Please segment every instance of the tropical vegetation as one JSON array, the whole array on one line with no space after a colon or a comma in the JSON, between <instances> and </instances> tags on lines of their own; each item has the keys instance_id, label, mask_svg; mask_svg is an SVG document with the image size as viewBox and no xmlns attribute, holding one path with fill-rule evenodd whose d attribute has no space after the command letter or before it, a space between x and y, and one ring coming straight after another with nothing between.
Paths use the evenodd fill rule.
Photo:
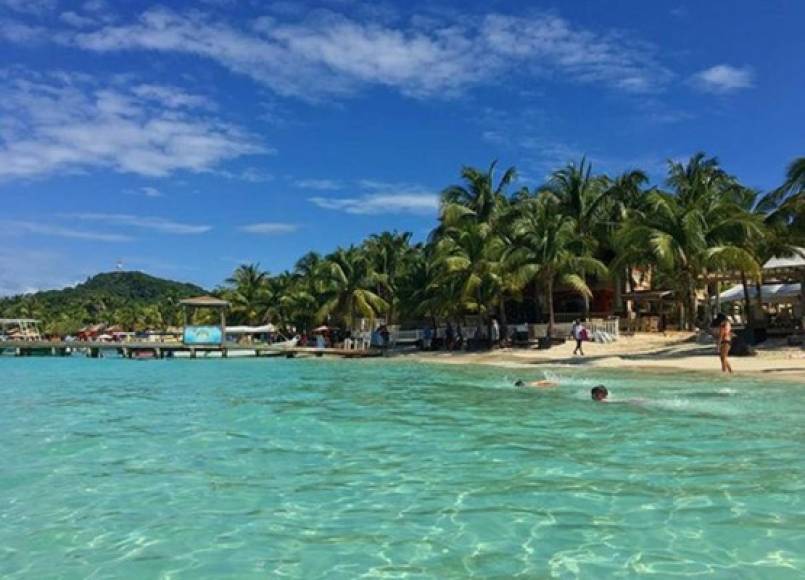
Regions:
<instances>
[{"instance_id":1,"label":"tropical vegetation","mask_svg":"<svg viewBox=\"0 0 805 580\"><path fill-rule=\"evenodd\" d=\"M242 264L214 293L231 301L229 319L234 323L253 324L270 323L300 332L322 323L353 328L363 319L409 324L449 320L460 322L470 317L487 323L492 319L555 323L555 306L559 294L575 304L580 315L590 314L595 288L612 287L617 297L636 288L639 279L651 278L653 287L673 290L682 326L690 327L712 314L698 298L716 293L726 274L742 279L745 286L762 283L761 265L772 256L788 255L805 245L805 157L794 160L779 187L766 193L748 188L721 167L717 159L698 153L685 162L670 161L664 186L651 186L646 173L635 169L614 177L596 173L586 158L554 171L543 185L516 188L517 174L513 166L499 173L495 162L485 169L463 167L460 182L443 189L438 222L426 241L414 242L410 233L381 232L352 247L338 248L328 254L308 253L289 271L271 275L256 264ZM190 285L167 286L152 295L92 291L99 279L110 285L114 274L105 274L73 289L0 299L0 315L43 318L52 332L68 332L85 323L104 320L135 329L178 323L177 300L203 291ZM139 273L140 282L150 278Z\"/></svg>"}]
</instances>

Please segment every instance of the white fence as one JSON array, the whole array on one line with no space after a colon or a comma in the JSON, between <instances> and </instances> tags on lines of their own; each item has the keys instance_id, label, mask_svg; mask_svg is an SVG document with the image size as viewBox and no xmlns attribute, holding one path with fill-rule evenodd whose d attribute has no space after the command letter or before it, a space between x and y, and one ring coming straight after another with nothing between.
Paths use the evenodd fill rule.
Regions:
<instances>
[{"instance_id":1,"label":"white fence","mask_svg":"<svg viewBox=\"0 0 805 580\"><path fill-rule=\"evenodd\" d=\"M589 333L594 336L598 333L604 333L616 339L619 339L619 319L593 319L583 323ZM510 330L515 329L522 332L527 325L528 331L529 339L536 339L542 337L547 336L548 328L548 324L529 324L525 325L510 326ZM572 322L562 322L554 324L553 331L553 336L557 338L570 337L573 324Z\"/></svg>"},{"instance_id":2,"label":"white fence","mask_svg":"<svg viewBox=\"0 0 805 580\"><path fill-rule=\"evenodd\" d=\"M602 333L614 340L619 339L619 319L599 319L594 318L584 324L591 336L595 336ZM396 324L388 327L390 333L389 346L392 347L415 344L423 338L424 333L423 329L400 330ZM508 335L511 339L517 332L527 332L530 341L547 336L547 324L513 324L507 325ZM553 336L557 338L565 338L571 336L572 322L558 322L554 325ZM465 339L475 337L476 327L464 327L463 332ZM433 338L444 338L446 326L439 326L433 333ZM481 330L482 338L487 338L488 328L482 325ZM370 341L370 333L361 333L365 341Z\"/></svg>"}]
</instances>

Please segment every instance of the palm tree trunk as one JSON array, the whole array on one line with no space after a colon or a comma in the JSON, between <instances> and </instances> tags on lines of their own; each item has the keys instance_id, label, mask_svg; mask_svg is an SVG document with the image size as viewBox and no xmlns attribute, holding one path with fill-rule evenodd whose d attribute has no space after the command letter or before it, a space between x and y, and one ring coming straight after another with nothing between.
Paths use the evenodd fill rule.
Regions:
<instances>
[{"instance_id":1,"label":"palm tree trunk","mask_svg":"<svg viewBox=\"0 0 805 580\"><path fill-rule=\"evenodd\" d=\"M800 312L801 322L800 331L805 333L805 272L802 272L800 279Z\"/></svg>"},{"instance_id":2,"label":"palm tree trunk","mask_svg":"<svg viewBox=\"0 0 805 580\"><path fill-rule=\"evenodd\" d=\"M693 330L695 326L696 310L696 289L692 277L689 277L687 302L686 309L686 322L685 326L687 330Z\"/></svg>"},{"instance_id":3,"label":"palm tree trunk","mask_svg":"<svg viewBox=\"0 0 805 580\"><path fill-rule=\"evenodd\" d=\"M744 297L744 303L745 321L746 325L750 328L754 328L754 318L752 314L751 301L749 292L748 283L745 271L741 270L741 281L743 289Z\"/></svg>"},{"instance_id":4,"label":"palm tree trunk","mask_svg":"<svg viewBox=\"0 0 805 580\"><path fill-rule=\"evenodd\" d=\"M502 343L504 337L508 339L508 332L507 323L506 308L505 297L501 295L499 304L500 332L499 341L500 339Z\"/></svg>"},{"instance_id":5,"label":"palm tree trunk","mask_svg":"<svg viewBox=\"0 0 805 580\"><path fill-rule=\"evenodd\" d=\"M717 280L714 284L715 296L715 307L716 313L720 312L721 305L720 290L720 286L718 281Z\"/></svg>"},{"instance_id":6,"label":"palm tree trunk","mask_svg":"<svg viewBox=\"0 0 805 580\"><path fill-rule=\"evenodd\" d=\"M553 301L553 278L551 275L548 279L546 286L546 293L545 297L547 302L548 310L548 318L547 335L549 339L553 337L553 331L555 323L555 319Z\"/></svg>"},{"instance_id":7,"label":"palm tree trunk","mask_svg":"<svg viewBox=\"0 0 805 580\"><path fill-rule=\"evenodd\" d=\"M762 326L766 326L765 321L766 323L763 306L762 287L763 280L762 279L762 274L756 281L756 302L757 312L760 317L762 317L760 321Z\"/></svg>"}]
</instances>

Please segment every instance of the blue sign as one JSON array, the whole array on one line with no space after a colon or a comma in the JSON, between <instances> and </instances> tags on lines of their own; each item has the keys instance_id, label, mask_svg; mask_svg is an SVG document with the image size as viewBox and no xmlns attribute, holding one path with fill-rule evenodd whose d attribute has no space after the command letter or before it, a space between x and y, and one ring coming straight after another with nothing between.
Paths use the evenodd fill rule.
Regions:
<instances>
[{"instance_id":1,"label":"blue sign","mask_svg":"<svg viewBox=\"0 0 805 580\"><path fill-rule=\"evenodd\" d=\"M186 326L184 329L183 343L190 345L199 345L222 344L223 338L221 328L217 326Z\"/></svg>"}]
</instances>

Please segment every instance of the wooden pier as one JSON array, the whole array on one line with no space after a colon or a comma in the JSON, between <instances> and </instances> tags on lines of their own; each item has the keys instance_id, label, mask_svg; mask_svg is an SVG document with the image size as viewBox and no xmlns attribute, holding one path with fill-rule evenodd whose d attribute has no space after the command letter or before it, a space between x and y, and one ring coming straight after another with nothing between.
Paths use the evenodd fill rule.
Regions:
<instances>
[{"instance_id":1,"label":"wooden pier","mask_svg":"<svg viewBox=\"0 0 805 580\"><path fill-rule=\"evenodd\" d=\"M161 358L218 358L269 357L284 356L288 358L333 356L343 358L365 358L382 356L383 352L377 349L359 350L332 348L298 347L280 347L268 344L258 344L248 345L235 343L219 345L187 345L179 343L129 342L103 342L79 341L71 342L41 340L37 341L0 341L0 354L10 350L17 356L68 356L76 351L85 353L90 358L101 358L103 351L116 351L121 357L133 359Z\"/></svg>"}]
</instances>

